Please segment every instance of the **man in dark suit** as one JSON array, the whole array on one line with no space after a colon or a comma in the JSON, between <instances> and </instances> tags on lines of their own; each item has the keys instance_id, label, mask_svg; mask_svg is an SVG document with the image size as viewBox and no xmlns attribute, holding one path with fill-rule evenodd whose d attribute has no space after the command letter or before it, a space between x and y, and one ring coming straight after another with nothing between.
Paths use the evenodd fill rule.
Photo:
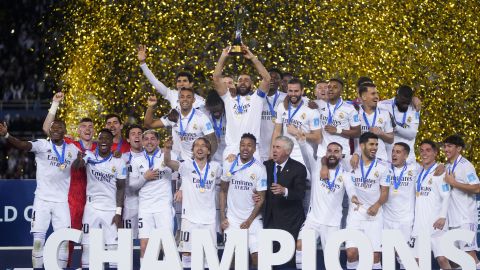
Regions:
<instances>
[{"instance_id":1,"label":"man in dark suit","mask_svg":"<svg viewBox=\"0 0 480 270\"><path fill-rule=\"evenodd\" d=\"M279 136L274 141L272 159L264 162L267 172L267 183L268 188L265 197L265 204L263 216L264 229L281 229L287 231L297 240L300 229L305 219L303 203L305 195L307 172L305 166L299 162L289 157L294 145L293 141L289 138L284 136ZM295 268L295 257L284 266ZM279 246L274 244L274 252L278 251Z\"/></svg>"}]
</instances>

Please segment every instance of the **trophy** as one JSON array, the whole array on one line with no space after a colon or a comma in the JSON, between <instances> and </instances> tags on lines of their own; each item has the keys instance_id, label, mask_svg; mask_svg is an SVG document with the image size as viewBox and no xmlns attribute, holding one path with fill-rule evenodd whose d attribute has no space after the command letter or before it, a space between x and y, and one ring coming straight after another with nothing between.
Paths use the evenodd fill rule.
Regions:
<instances>
[{"instance_id":1,"label":"trophy","mask_svg":"<svg viewBox=\"0 0 480 270\"><path fill-rule=\"evenodd\" d=\"M229 53L231 55L243 55L242 48L241 49L242 43L241 34L243 26L243 23L245 15L245 11L243 7L239 6L237 7L236 7L234 12L235 16L235 37Z\"/></svg>"}]
</instances>

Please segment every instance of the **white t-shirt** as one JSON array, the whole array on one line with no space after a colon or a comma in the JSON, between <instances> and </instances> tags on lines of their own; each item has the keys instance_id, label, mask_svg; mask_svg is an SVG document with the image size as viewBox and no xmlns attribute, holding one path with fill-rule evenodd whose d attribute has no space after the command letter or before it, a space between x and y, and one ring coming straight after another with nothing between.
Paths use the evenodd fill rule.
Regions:
<instances>
[{"instance_id":1,"label":"white t-shirt","mask_svg":"<svg viewBox=\"0 0 480 270\"><path fill-rule=\"evenodd\" d=\"M278 105L282 104L287 95L283 92L277 90L274 95L266 97L264 101L261 120L260 138L256 138L259 143L260 156L263 160L267 160L269 156L270 152L271 139L274 129L276 116L275 116ZM272 111L275 117L272 120Z\"/></svg>"},{"instance_id":2,"label":"white t-shirt","mask_svg":"<svg viewBox=\"0 0 480 270\"><path fill-rule=\"evenodd\" d=\"M181 158L184 159L192 158L192 149L193 143L196 139L210 134L214 132L212 124L207 116L199 110L193 108L187 116L183 116L179 119L177 123L169 121L165 116L161 118L162 123L166 126L172 126L172 132L176 133L179 137L181 142ZM182 135L182 131L184 132Z\"/></svg>"},{"instance_id":3,"label":"white t-shirt","mask_svg":"<svg viewBox=\"0 0 480 270\"><path fill-rule=\"evenodd\" d=\"M449 226L452 227L458 227L464 224L471 223L477 223L478 213L477 209L476 194L470 194L455 188L453 188L451 192L451 196L449 204L448 214ZM454 173L456 181L464 184L473 185L480 183L479 179L473 166L469 161L460 155L457 159L455 168L453 170L454 164L450 163L447 163L446 169Z\"/></svg>"},{"instance_id":4,"label":"white t-shirt","mask_svg":"<svg viewBox=\"0 0 480 270\"><path fill-rule=\"evenodd\" d=\"M182 182L181 191L182 189L182 217L193 223L202 224L214 224L216 221L216 208L215 204L216 186L220 181L222 173L220 164L216 162L208 162L208 171L205 183L204 192L201 192L200 177L194 167L192 159L187 159L180 163L179 172ZM202 169L198 168L202 179L205 177L207 166Z\"/></svg>"},{"instance_id":5,"label":"white t-shirt","mask_svg":"<svg viewBox=\"0 0 480 270\"><path fill-rule=\"evenodd\" d=\"M125 161L120 158L116 158L111 155L105 159L99 156L98 157L90 151L86 151L86 155L84 159L86 163L87 177L87 196L93 207L100 210L116 210L116 193L117 189L116 185L117 179L127 179L127 167Z\"/></svg>"},{"instance_id":6,"label":"white t-shirt","mask_svg":"<svg viewBox=\"0 0 480 270\"><path fill-rule=\"evenodd\" d=\"M229 174L231 168L234 162L225 162L223 166L224 170L223 169L222 181L230 183L229 184L227 199L227 219L235 223L241 223L247 220L255 207L255 203L253 200L254 191L267 191L267 175L265 166L259 160L254 160L250 167L240 170L244 164L237 156L238 163L233 168L233 174ZM259 219L262 215L258 215L255 219Z\"/></svg>"},{"instance_id":7,"label":"white t-shirt","mask_svg":"<svg viewBox=\"0 0 480 270\"><path fill-rule=\"evenodd\" d=\"M291 155L290 153L290 158L294 159L305 165L307 161L304 161L297 141L295 137L288 133L287 129L287 125L290 124L306 133L316 130L320 130L320 117L318 111L308 108L308 104L304 103L299 107L294 108L293 106L289 109L284 107L283 104L277 107L277 115L276 124L283 124L283 135L290 138L294 142L294 146ZM313 154L313 148L311 144L307 142L307 148L308 146ZM289 120L289 114L291 118L289 122Z\"/></svg>"},{"instance_id":8,"label":"white t-shirt","mask_svg":"<svg viewBox=\"0 0 480 270\"><path fill-rule=\"evenodd\" d=\"M146 171L150 169L149 162L145 156L146 152L143 152L141 156L134 158L131 165L132 170L130 174L130 184L134 186L133 188L139 187L138 194L139 192L139 210L143 212L152 213L160 212L164 210L172 207L173 198L171 181L172 175L172 170L164 164L164 155L160 149L154 157L149 155L150 160L154 159L152 170L159 169L159 179L147 180L143 176ZM176 155L172 152L171 155L172 160L176 160Z\"/></svg>"},{"instance_id":9,"label":"white t-shirt","mask_svg":"<svg viewBox=\"0 0 480 270\"><path fill-rule=\"evenodd\" d=\"M225 110L227 122L225 139L227 148L235 149L237 152L238 146L240 143L241 136L245 133L250 133L254 135L256 139L260 138L260 134L261 118L264 101L266 94L258 89L255 93L249 95L243 96L238 95L233 98L228 91L221 97L225 104Z\"/></svg>"},{"instance_id":10,"label":"white t-shirt","mask_svg":"<svg viewBox=\"0 0 480 270\"><path fill-rule=\"evenodd\" d=\"M433 224L440 218L446 218L450 194L450 186L444 182L445 173L439 176L434 176L435 166L427 175L423 181L421 181L420 192L417 193L415 205L415 214L414 225L412 233L412 236L417 236L421 233L432 233L434 229ZM444 229L448 228L448 224L445 224ZM419 178L422 171L420 169ZM427 173L425 169L423 173ZM421 176L423 179L423 174Z\"/></svg>"},{"instance_id":11,"label":"white t-shirt","mask_svg":"<svg viewBox=\"0 0 480 270\"><path fill-rule=\"evenodd\" d=\"M393 166L393 171L390 183L389 194L387 202L383 205L384 215L384 219L393 222L413 224L415 201L415 185L417 178L419 166L417 163L410 163L399 168Z\"/></svg>"},{"instance_id":12,"label":"white t-shirt","mask_svg":"<svg viewBox=\"0 0 480 270\"><path fill-rule=\"evenodd\" d=\"M40 199L53 202L67 202L70 183L71 171L71 166L74 160L77 158L78 150L74 144L64 144L65 146L64 163L66 167L63 170L60 168L61 164L55 152L51 141L44 139L31 141L32 147L30 151L35 154L35 159L37 166L36 174L37 182L37 186L35 192L35 196ZM54 145L60 157L62 156L63 146L58 146Z\"/></svg>"},{"instance_id":13,"label":"white t-shirt","mask_svg":"<svg viewBox=\"0 0 480 270\"><path fill-rule=\"evenodd\" d=\"M376 109L376 113L372 113L369 115L363 111L363 107L360 107L359 114L361 125L361 132L362 134L368 131L370 127L377 127L385 133L393 133L393 128L391 122L390 114L386 110L378 108ZM378 144L378 150L376 156L381 159L386 161L387 160L391 161L391 159L387 153L386 145L384 141L379 137ZM357 137L355 140L355 147L358 153L359 145L359 140Z\"/></svg>"},{"instance_id":14,"label":"white t-shirt","mask_svg":"<svg viewBox=\"0 0 480 270\"><path fill-rule=\"evenodd\" d=\"M138 190L132 189L129 184L129 173L127 173L127 178L125 192L125 196L124 207L131 209L138 209ZM137 153L129 151L130 152L127 152L122 154L122 158L125 162L127 166L128 172L131 172L131 161L135 158L141 156L143 156L143 151Z\"/></svg>"},{"instance_id":15,"label":"white t-shirt","mask_svg":"<svg viewBox=\"0 0 480 270\"><path fill-rule=\"evenodd\" d=\"M381 186L390 186L391 176L391 171L387 162L376 159L372 163L367 166L363 166L363 173L365 180L362 176L362 165L359 164L358 168L353 171L353 178L357 197L362 204L361 207L366 210L379 200L381 192ZM356 206L350 203L349 215L359 220L371 220L379 218L382 218L382 206L378 211L377 215L374 217L370 216L362 211L352 211ZM371 169L369 173L368 172L371 164Z\"/></svg>"},{"instance_id":16,"label":"white t-shirt","mask_svg":"<svg viewBox=\"0 0 480 270\"><path fill-rule=\"evenodd\" d=\"M337 134L331 134L325 131L324 127L327 125L330 125L344 129L350 129L353 127L359 126L360 122L358 113L352 104L347 103L341 99L338 106L330 104L322 100L314 100L319 105L320 119L321 123L323 140L321 146L319 146L318 152L317 156L322 157L326 154L326 150L328 145L332 142L336 142L342 145L344 155L350 155L350 148L349 139L341 136ZM329 112L332 117L329 118ZM331 119L331 124L328 120ZM337 110L334 109L337 107Z\"/></svg>"},{"instance_id":17,"label":"white t-shirt","mask_svg":"<svg viewBox=\"0 0 480 270\"><path fill-rule=\"evenodd\" d=\"M407 112L403 113L399 111L395 104L395 99L387 99L379 102L378 106L383 109L389 112L393 116L395 123L391 123L394 128L394 143L401 142L408 144L411 150L409 156L407 160L408 163L416 162L415 155L415 144L416 136L418 132L418 128L420 123L420 113L416 111L412 104L409 106ZM389 156L389 160L391 160L391 146L387 145L387 153Z\"/></svg>"}]
</instances>

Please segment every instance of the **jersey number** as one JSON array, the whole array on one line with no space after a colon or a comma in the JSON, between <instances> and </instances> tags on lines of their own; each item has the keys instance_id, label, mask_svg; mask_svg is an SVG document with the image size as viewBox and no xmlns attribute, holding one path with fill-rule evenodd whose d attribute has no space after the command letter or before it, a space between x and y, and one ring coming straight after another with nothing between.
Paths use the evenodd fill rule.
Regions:
<instances>
[{"instance_id":1,"label":"jersey number","mask_svg":"<svg viewBox=\"0 0 480 270\"><path fill-rule=\"evenodd\" d=\"M189 242L189 232L185 232L181 231L180 234L181 232L181 241L188 242Z\"/></svg>"},{"instance_id":2,"label":"jersey number","mask_svg":"<svg viewBox=\"0 0 480 270\"><path fill-rule=\"evenodd\" d=\"M89 232L89 224L82 224L82 229L85 234L88 234Z\"/></svg>"}]
</instances>

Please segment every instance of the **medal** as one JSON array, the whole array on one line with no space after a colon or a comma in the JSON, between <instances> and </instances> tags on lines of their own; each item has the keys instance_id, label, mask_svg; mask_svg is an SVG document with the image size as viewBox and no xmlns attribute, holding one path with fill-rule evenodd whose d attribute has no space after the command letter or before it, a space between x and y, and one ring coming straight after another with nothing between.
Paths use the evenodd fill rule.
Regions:
<instances>
[{"instance_id":1,"label":"medal","mask_svg":"<svg viewBox=\"0 0 480 270\"><path fill-rule=\"evenodd\" d=\"M375 126L377 115L377 109L375 109L374 113L374 117L371 125L370 125L366 114L365 111L363 111L363 115L364 121L367 127L367 131L368 130L372 127L376 127Z\"/></svg>"},{"instance_id":2,"label":"medal","mask_svg":"<svg viewBox=\"0 0 480 270\"><path fill-rule=\"evenodd\" d=\"M422 170L418 176L417 181L416 190L417 194L417 198L420 194L421 186L423 182L429 174L432 168L436 166L438 164L434 163L433 165L429 167L425 173L426 174L422 174L424 173L424 168L422 168Z\"/></svg>"},{"instance_id":3,"label":"medal","mask_svg":"<svg viewBox=\"0 0 480 270\"><path fill-rule=\"evenodd\" d=\"M266 101L269 108L270 113L272 117L271 120L274 124L275 123L276 117L275 107L277 100L280 94L277 90L273 99L273 104L271 104L267 96Z\"/></svg>"},{"instance_id":4,"label":"medal","mask_svg":"<svg viewBox=\"0 0 480 270\"><path fill-rule=\"evenodd\" d=\"M213 114L211 114L211 116L215 133L218 138L220 138L222 134L223 120L223 113L222 116L220 118L219 124L217 124L217 120L215 118Z\"/></svg>"},{"instance_id":5,"label":"medal","mask_svg":"<svg viewBox=\"0 0 480 270\"><path fill-rule=\"evenodd\" d=\"M66 168L66 164L64 163L59 166L60 170L62 170L62 171Z\"/></svg>"},{"instance_id":6,"label":"medal","mask_svg":"<svg viewBox=\"0 0 480 270\"><path fill-rule=\"evenodd\" d=\"M195 160L193 160L193 165L196 172L199 176L200 186L200 191L201 193L205 192L205 183L208 176L209 166L209 162L206 163L205 167L205 172L203 178L202 177L198 166Z\"/></svg>"},{"instance_id":7,"label":"medal","mask_svg":"<svg viewBox=\"0 0 480 270\"><path fill-rule=\"evenodd\" d=\"M367 189L366 182L370 173L376 162L376 159L373 160L370 165L368 169L366 174L364 174L364 167L363 160L364 159L360 158L360 163L361 173L362 175L361 180L363 184L365 189Z\"/></svg>"},{"instance_id":8,"label":"medal","mask_svg":"<svg viewBox=\"0 0 480 270\"><path fill-rule=\"evenodd\" d=\"M332 114L330 107L330 103L328 102L327 101L328 112L329 114L327 120L327 124L330 125L333 123L333 118L337 109L343 104L343 102L342 98L338 98L340 99L337 101Z\"/></svg>"},{"instance_id":9,"label":"medal","mask_svg":"<svg viewBox=\"0 0 480 270\"><path fill-rule=\"evenodd\" d=\"M395 169L393 165L393 163L391 167L393 173L393 177L394 193L397 193L403 177L403 175L405 172L407 168L407 164L405 163L403 168L398 178L395 174Z\"/></svg>"},{"instance_id":10,"label":"medal","mask_svg":"<svg viewBox=\"0 0 480 270\"><path fill-rule=\"evenodd\" d=\"M276 121L276 117L272 117L271 119L272 123L275 123Z\"/></svg>"},{"instance_id":11,"label":"medal","mask_svg":"<svg viewBox=\"0 0 480 270\"><path fill-rule=\"evenodd\" d=\"M450 173L454 173L457 165L458 165L458 164L463 158L464 157L460 156L454 161L453 165L450 170Z\"/></svg>"},{"instance_id":12,"label":"medal","mask_svg":"<svg viewBox=\"0 0 480 270\"><path fill-rule=\"evenodd\" d=\"M333 181L330 181L330 179L326 179L327 186L329 190L329 192L327 193L333 192L335 189L335 181L338 175L340 168L340 166L337 166L337 169L336 169Z\"/></svg>"},{"instance_id":13,"label":"medal","mask_svg":"<svg viewBox=\"0 0 480 270\"><path fill-rule=\"evenodd\" d=\"M239 169L235 170L236 167L238 163L239 158L239 154L237 154L237 156L233 163L232 164L230 168L228 173L227 174L229 177L233 175L237 172L245 169L249 167L255 162L255 158L253 158L248 162L245 164Z\"/></svg>"},{"instance_id":14,"label":"medal","mask_svg":"<svg viewBox=\"0 0 480 270\"><path fill-rule=\"evenodd\" d=\"M99 155L99 152L98 147L95 151L95 160L88 158L87 163L89 164L93 164L93 165L102 163L107 161L112 157L112 153L110 152L109 156L108 156L102 160L100 160L98 159Z\"/></svg>"},{"instance_id":15,"label":"medal","mask_svg":"<svg viewBox=\"0 0 480 270\"><path fill-rule=\"evenodd\" d=\"M416 197L419 197L420 196L420 192L416 192Z\"/></svg>"},{"instance_id":16,"label":"medal","mask_svg":"<svg viewBox=\"0 0 480 270\"><path fill-rule=\"evenodd\" d=\"M206 192L205 191L205 188L202 188L201 186L200 191L202 193Z\"/></svg>"},{"instance_id":17,"label":"medal","mask_svg":"<svg viewBox=\"0 0 480 270\"><path fill-rule=\"evenodd\" d=\"M229 172L226 173L227 177L231 177L233 175Z\"/></svg>"},{"instance_id":18,"label":"medal","mask_svg":"<svg viewBox=\"0 0 480 270\"><path fill-rule=\"evenodd\" d=\"M55 154L59 163L60 163L60 167L59 165L60 170L64 170L66 168L65 159L66 142L64 141L63 140L62 148L62 152L61 156L57 149L54 143L52 141L52 146Z\"/></svg>"},{"instance_id":19,"label":"medal","mask_svg":"<svg viewBox=\"0 0 480 270\"><path fill-rule=\"evenodd\" d=\"M149 169L153 169L154 165L154 161L155 157L158 153L159 152L159 148L158 148L153 152L151 160L150 157L146 151L145 149L144 151L144 155L147 160L149 165Z\"/></svg>"},{"instance_id":20,"label":"medal","mask_svg":"<svg viewBox=\"0 0 480 270\"><path fill-rule=\"evenodd\" d=\"M243 109L241 104L240 101L240 95L237 94L237 99L236 97L237 101L237 110L238 114L242 114L243 113Z\"/></svg>"},{"instance_id":21,"label":"medal","mask_svg":"<svg viewBox=\"0 0 480 270\"><path fill-rule=\"evenodd\" d=\"M288 108L288 124L290 124L292 119L299 110L303 104L303 99L301 102L296 108L293 113L292 115L291 112L291 107L292 107L290 102L289 101Z\"/></svg>"},{"instance_id":22,"label":"medal","mask_svg":"<svg viewBox=\"0 0 480 270\"><path fill-rule=\"evenodd\" d=\"M393 193L394 191L394 194L396 194L398 193L398 189L394 189Z\"/></svg>"},{"instance_id":23,"label":"medal","mask_svg":"<svg viewBox=\"0 0 480 270\"><path fill-rule=\"evenodd\" d=\"M185 136L186 132L186 128L187 130L188 126L192 119L194 114L195 114L195 109L193 108L191 112L191 114L189 118L188 119L185 129L183 127L182 119L182 115L183 114L179 113L179 118L180 126L179 124L180 132L180 136Z\"/></svg>"}]
</instances>

